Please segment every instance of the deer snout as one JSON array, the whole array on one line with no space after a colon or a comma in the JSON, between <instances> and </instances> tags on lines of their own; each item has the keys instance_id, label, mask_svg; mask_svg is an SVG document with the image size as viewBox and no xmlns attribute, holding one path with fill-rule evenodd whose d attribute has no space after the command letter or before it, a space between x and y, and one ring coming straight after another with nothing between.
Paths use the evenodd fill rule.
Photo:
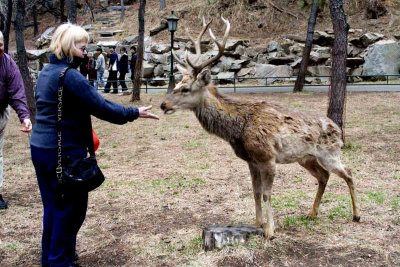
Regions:
<instances>
[{"instance_id":1,"label":"deer snout","mask_svg":"<svg viewBox=\"0 0 400 267\"><path fill-rule=\"evenodd\" d=\"M165 101L161 103L160 107L164 112L164 114L171 114L175 112L175 109L169 105L168 105L166 101Z\"/></svg>"}]
</instances>

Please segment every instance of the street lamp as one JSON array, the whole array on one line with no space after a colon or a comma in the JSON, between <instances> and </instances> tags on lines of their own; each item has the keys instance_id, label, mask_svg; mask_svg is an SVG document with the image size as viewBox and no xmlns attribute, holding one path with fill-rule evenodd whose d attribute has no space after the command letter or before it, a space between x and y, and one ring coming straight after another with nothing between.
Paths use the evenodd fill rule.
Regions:
<instances>
[{"instance_id":1,"label":"street lamp","mask_svg":"<svg viewBox=\"0 0 400 267\"><path fill-rule=\"evenodd\" d=\"M174 11L171 11L171 15L170 15L167 17L168 27L169 32L171 32L171 67L169 79L169 84L168 88L167 93L171 93L175 86L175 78L173 72L173 54L174 34L177 28L177 25L179 18L175 16Z\"/></svg>"}]
</instances>

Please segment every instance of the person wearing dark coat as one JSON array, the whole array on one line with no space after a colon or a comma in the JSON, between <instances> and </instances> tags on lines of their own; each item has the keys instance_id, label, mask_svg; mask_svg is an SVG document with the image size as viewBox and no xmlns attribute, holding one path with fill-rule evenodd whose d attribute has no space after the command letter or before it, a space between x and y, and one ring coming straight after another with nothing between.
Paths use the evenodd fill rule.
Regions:
<instances>
[{"instance_id":1,"label":"person wearing dark coat","mask_svg":"<svg viewBox=\"0 0 400 267\"><path fill-rule=\"evenodd\" d=\"M6 125L8 124L10 112L9 105L15 110L21 123L21 132L30 132L32 128L30 117L29 108L27 104L24 85L22 77L18 67L14 60L9 55L4 52L4 38L2 33L0 30L0 210L8 208L8 202L2 197L3 177L3 149L6 129Z\"/></svg>"},{"instance_id":2,"label":"person wearing dark coat","mask_svg":"<svg viewBox=\"0 0 400 267\"><path fill-rule=\"evenodd\" d=\"M118 55L115 51L115 46L111 46L113 47L110 47L110 57L109 64L108 68L109 74L106 85L104 89L104 93L109 93L110 91L111 85L112 83L113 89L112 94L117 94L118 92L118 78L119 62Z\"/></svg>"},{"instance_id":3,"label":"person wearing dark coat","mask_svg":"<svg viewBox=\"0 0 400 267\"><path fill-rule=\"evenodd\" d=\"M135 69L137 58L136 51L136 47L132 46L130 50L131 50L131 58L130 63L131 77L132 82L134 79Z\"/></svg>"},{"instance_id":4,"label":"person wearing dark coat","mask_svg":"<svg viewBox=\"0 0 400 267\"><path fill-rule=\"evenodd\" d=\"M41 262L42 266L60 267L71 266L78 266L75 262L77 255L76 251L77 235L85 219L88 205L88 192L80 191L63 193L61 202L58 190L57 166L58 154L58 127L62 133L61 146L61 154L63 161L66 157L73 162L87 157L89 142L83 138L91 126L91 116L116 124L122 125L140 118L158 119L158 117L148 111L152 106L142 107L124 106L105 99L75 68L79 66L86 52L86 47L89 40L89 35L82 27L68 23L59 26L53 34L50 48L50 63L43 68L37 80L36 93L36 122L34 126L30 142L32 162L35 169L43 206L42 254ZM59 89L60 73L69 68L65 73L63 85L62 100L62 106L59 105ZM59 114L62 114L61 123L57 123Z\"/></svg>"},{"instance_id":5,"label":"person wearing dark coat","mask_svg":"<svg viewBox=\"0 0 400 267\"><path fill-rule=\"evenodd\" d=\"M81 75L82 74L86 79L89 72L88 65L89 59L87 54L86 53L79 67Z\"/></svg>"},{"instance_id":6,"label":"person wearing dark coat","mask_svg":"<svg viewBox=\"0 0 400 267\"><path fill-rule=\"evenodd\" d=\"M119 79L121 87L122 87L122 91L126 91L127 90L127 86L125 82L125 77L126 75L129 71L129 64L128 55L125 47L122 47L120 50L120 54L119 71Z\"/></svg>"}]
</instances>

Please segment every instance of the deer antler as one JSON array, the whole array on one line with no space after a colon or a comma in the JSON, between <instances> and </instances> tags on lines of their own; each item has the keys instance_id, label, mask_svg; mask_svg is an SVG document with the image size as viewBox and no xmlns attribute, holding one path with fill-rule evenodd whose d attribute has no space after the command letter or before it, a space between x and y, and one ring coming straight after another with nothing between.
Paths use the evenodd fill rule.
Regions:
<instances>
[{"instance_id":1,"label":"deer antler","mask_svg":"<svg viewBox=\"0 0 400 267\"><path fill-rule=\"evenodd\" d=\"M186 60L188 64L192 67L194 72L194 76L195 76L202 71L201 70L215 61L217 61L223 54L225 47L229 34L230 29L230 25L229 21L225 19L221 16L221 20L222 19L226 26L225 34L221 43L218 42L216 38L211 29L209 29L209 33L213 41L218 47L218 54L211 58L198 65L193 64L189 59L186 55ZM199 42L198 46L200 46L200 42L198 39Z\"/></svg>"},{"instance_id":2,"label":"deer antler","mask_svg":"<svg viewBox=\"0 0 400 267\"><path fill-rule=\"evenodd\" d=\"M217 40L211 29L209 29L209 33L212 40L218 47L218 54L211 58L205 61L198 65L195 64L200 60L201 54L201 39L212 21L211 19L208 23L205 22L205 18L203 16L203 27L196 40L194 40L187 30L190 41L195 45L196 54L196 58L194 64L190 59L186 50L185 57L185 61L182 61L173 51L172 53L177 62L181 65L187 69L192 69L193 76L197 76L197 74L201 72L201 70L215 61L217 61L223 54L230 30L230 25L229 21L221 17L226 26L225 34L221 43L217 41Z\"/></svg>"}]
</instances>

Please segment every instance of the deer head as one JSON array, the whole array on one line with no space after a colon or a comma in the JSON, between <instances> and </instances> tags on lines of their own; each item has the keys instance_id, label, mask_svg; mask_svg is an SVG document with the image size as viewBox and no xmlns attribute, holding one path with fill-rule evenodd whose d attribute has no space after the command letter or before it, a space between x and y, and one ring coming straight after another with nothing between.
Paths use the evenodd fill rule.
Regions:
<instances>
[{"instance_id":1,"label":"deer head","mask_svg":"<svg viewBox=\"0 0 400 267\"><path fill-rule=\"evenodd\" d=\"M211 38L218 48L218 54L201 62L201 46L200 48L201 39L212 21L206 22L203 16L203 27L196 40L194 40L187 30L190 41L194 44L196 53L197 54L189 56L188 52L186 51L184 59L182 60L173 52L174 57L178 63L177 68L183 75L183 79L177 84L172 93L168 95L165 101L160 105L165 114L170 114L176 111L176 109L193 109L197 107L208 92L207 88L208 88L211 82L211 74L209 69L204 69L208 66L219 59L223 54L230 30L230 25L229 21L221 17L226 26L225 33L221 42L218 42L211 29L208 30Z\"/></svg>"}]
</instances>

